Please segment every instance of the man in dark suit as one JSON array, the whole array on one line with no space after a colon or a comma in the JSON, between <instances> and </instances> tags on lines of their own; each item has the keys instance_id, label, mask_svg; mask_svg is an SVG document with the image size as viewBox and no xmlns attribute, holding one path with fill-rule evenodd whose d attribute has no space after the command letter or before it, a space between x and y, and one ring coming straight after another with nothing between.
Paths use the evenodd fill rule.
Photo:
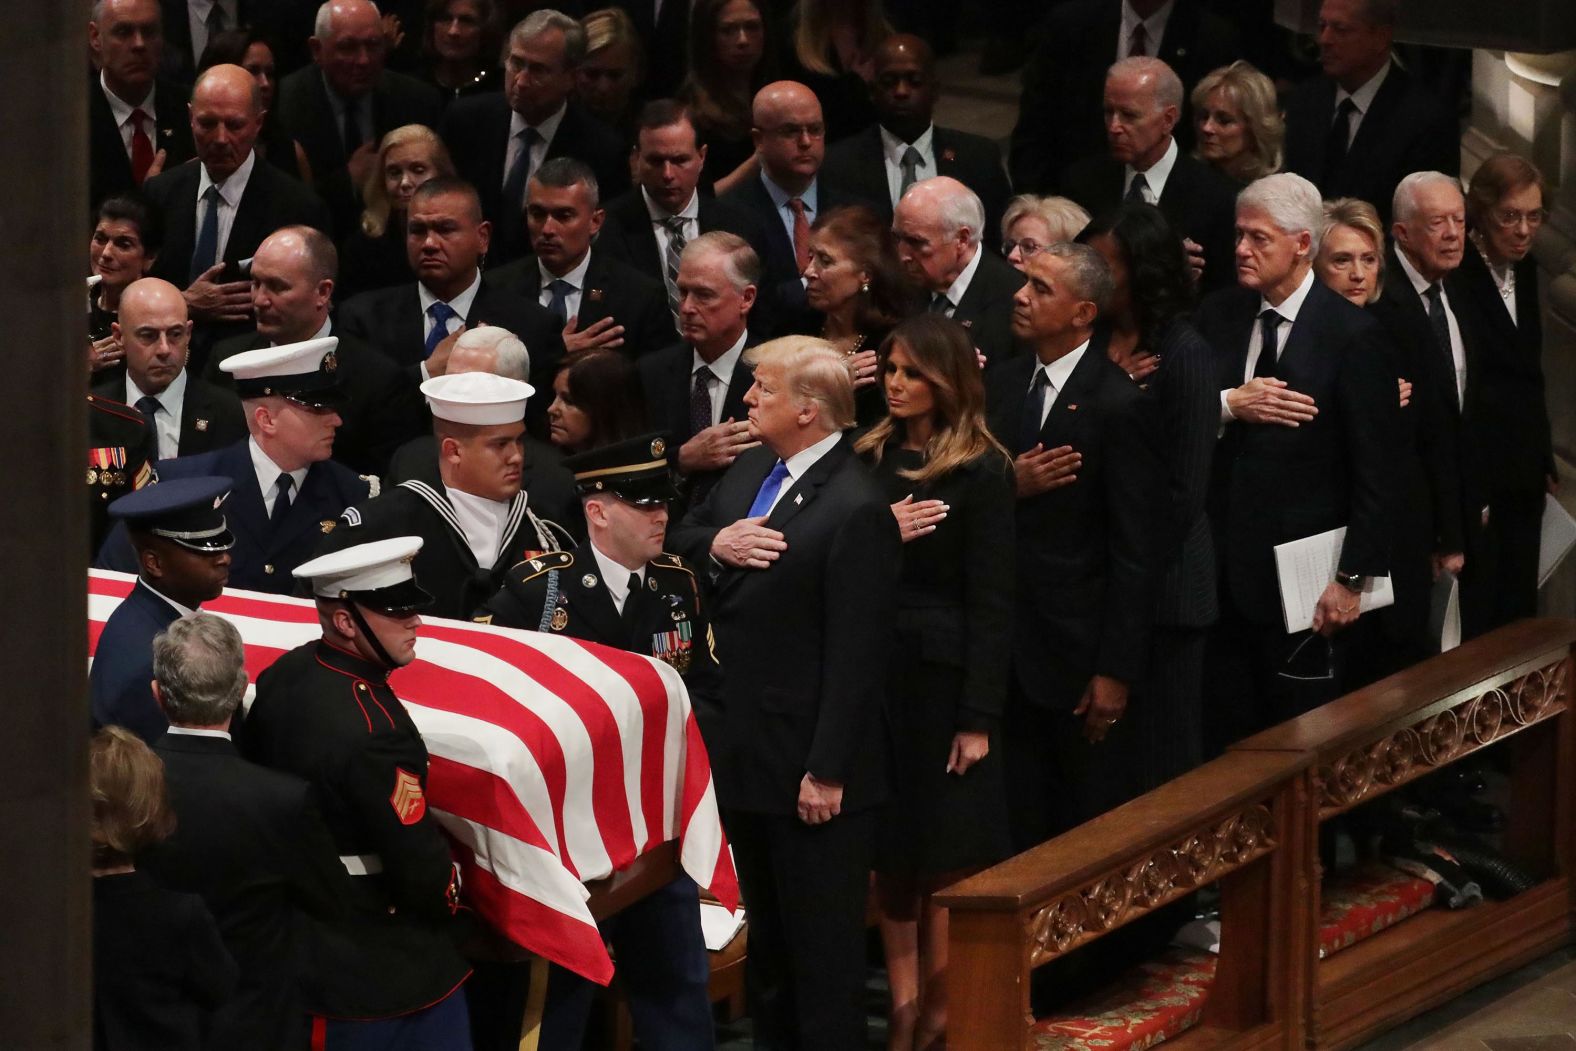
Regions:
<instances>
[{"instance_id":1,"label":"man in dark suit","mask_svg":"<svg viewBox=\"0 0 1576 1051\"><path fill-rule=\"evenodd\" d=\"M1388 224L1393 193L1405 174L1422 170L1438 170L1454 176L1460 172L1460 129L1454 114L1390 58L1398 5L1392 0L1324 0L1319 12L1320 63L1325 74L1302 83L1286 101L1285 170L1312 180L1326 198L1355 197L1373 203Z\"/></svg>"},{"instance_id":2,"label":"man in dark suit","mask_svg":"<svg viewBox=\"0 0 1576 1051\"><path fill-rule=\"evenodd\" d=\"M310 46L314 63L281 79L278 92L279 117L284 127L305 151L315 185L328 204L336 238L346 237L355 229L365 179L377 168L379 143L388 130L408 124L436 125L442 112L442 98L437 89L416 79L384 69L385 38L377 7L368 0L334 0L320 8Z\"/></svg>"},{"instance_id":3,"label":"man in dark suit","mask_svg":"<svg viewBox=\"0 0 1576 1051\"><path fill-rule=\"evenodd\" d=\"M252 257L265 236L282 226L300 224L327 230L329 215L313 191L259 159L253 147L263 120L255 80L240 66L220 65L205 72L194 88L189 117L200 163L180 166L147 181L143 190L162 214L165 241L151 273L183 288L196 329L193 339L194 368L205 361L208 348L217 340L238 332L251 317L250 288L238 265Z\"/></svg>"},{"instance_id":4,"label":"man in dark suit","mask_svg":"<svg viewBox=\"0 0 1576 1051\"><path fill-rule=\"evenodd\" d=\"M530 180L526 215L532 254L488 273L486 280L514 295L535 301L552 312L561 327L566 356L597 349L619 349L629 358L639 358L671 343L675 330L662 284L592 245L603 220L595 174L586 165L571 158L554 158L537 169Z\"/></svg>"},{"instance_id":5,"label":"man in dark suit","mask_svg":"<svg viewBox=\"0 0 1576 1051\"><path fill-rule=\"evenodd\" d=\"M217 1013L209 1037L216 1045L243 1051L264 1051L310 1044L310 991L302 987L306 965L314 947L309 935L314 921L335 921L350 904L348 878L307 781L242 760L229 732L247 682L242 641L236 628L223 618L200 612L181 617L152 641L153 694L170 725L153 746L163 763L170 804L177 818L175 834L138 859L166 885L202 895L241 974L235 994Z\"/></svg>"},{"instance_id":6,"label":"man in dark suit","mask_svg":"<svg viewBox=\"0 0 1576 1051\"><path fill-rule=\"evenodd\" d=\"M182 85L156 77L163 43L160 11L155 0L99 0L89 25L89 48L100 71L95 86L89 89L90 173L89 205L95 207L110 195L140 186L151 176L189 160L195 153L185 104L187 93Z\"/></svg>"},{"instance_id":7,"label":"man in dark suit","mask_svg":"<svg viewBox=\"0 0 1576 1051\"><path fill-rule=\"evenodd\" d=\"M746 402L760 447L742 455L674 534L671 546L695 564L713 567L712 621L723 675L721 725L707 744L744 894L750 905L752 1019L764 1047L864 1047L864 921L877 806L887 794L880 714L901 558L899 530L884 494L855 455L846 430L855 422L851 378L840 354L820 341L785 341L764 349Z\"/></svg>"},{"instance_id":8,"label":"man in dark suit","mask_svg":"<svg viewBox=\"0 0 1576 1051\"><path fill-rule=\"evenodd\" d=\"M114 501L110 513L120 520L135 553L128 571L137 573L137 585L106 621L94 655L89 682L92 717L95 725L122 725L150 743L166 730L167 720L156 704L149 684L152 679L152 640L173 621L221 594L227 583L234 540L220 507L231 487L228 477L196 476L145 487Z\"/></svg>"},{"instance_id":9,"label":"man in dark suit","mask_svg":"<svg viewBox=\"0 0 1576 1051\"><path fill-rule=\"evenodd\" d=\"M1181 110L1183 84L1174 72L1157 58L1131 57L1110 67L1103 100L1108 139L1104 152L1075 161L1062 176L1062 192L1097 216L1130 199L1158 206L1178 233L1199 245L1204 260L1203 283L1206 288L1228 287L1235 282L1232 246L1233 209L1236 189L1223 174L1182 150L1174 134Z\"/></svg>"},{"instance_id":10,"label":"man in dark suit","mask_svg":"<svg viewBox=\"0 0 1576 1051\"><path fill-rule=\"evenodd\" d=\"M441 130L459 174L478 188L484 213L496 232L492 258L500 263L520 257L528 247L523 214L529 177L545 160L569 156L590 165L604 194L612 196L629 185L626 146L617 132L594 118L574 96L575 71L585 56L585 31L576 20L558 11L545 9L532 12L511 30L505 56L505 91L458 100L445 114Z\"/></svg>"},{"instance_id":11,"label":"man in dark suit","mask_svg":"<svg viewBox=\"0 0 1576 1051\"><path fill-rule=\"evenodd\" d=\"M342 423L334 438L335 460L360 473L383 474L394 451L403 443L427 429L427 418L416 380L363 340L336 330L329 315L338 267L338 254L327 235L310 227L290 226L274 232L259 245L251 267L251 297L256 319L256 331L231 337L214 346L204 378L229 388L233 382L221 362L239 353L335 335L339 340L336 350L337 374L345 398L339 409Z\"/></svg>"},{"instance_id":12,"label":"man in dark suit","mask_svg":"<svg viewBox=\"0 0 1576 1051\"><path fill-rule=\"evenodd\" d=\"M1284 172L1255 181L1237 200L1237 288L1219 291L1204 299L1195 325L1221 358L1223 372L1222 437L1215 458L1211 511L1223 575L1220 622L1211 641L1209 682L1217 685L1218 702L1206 711L1206 738L1216 751L1237 738L1293 717L1340 695L1344 644L1339 633L1357 620L1359 597L1371 578L1388 573L1394 490L1389 460L1397 440L1397 382L1374 319L1316 280L1310 268L1324 220L1318 189L1302 177ZM1273 547L1345 526L1336 575L1316 601L1311 631L1287 634Z\"/></svg>"},{"instance_id":13,"label":"man in dark suit","mask_svg":"<svg viewBox=\"0 0 1576 1051\"><path fill-rule=\"evenodd\" d=\"M1039 43L1024 72L1018 122L1011 138L1010 170L1014 187L1020 192L1056 192L1058 175L1077 159L1102 153L1105 143L1101 103L1107 68L1115 61L1136 56L1156 56L1175 69L1188 91L1209 71L1241 58L1237 31L1229 20L1209 10L1207 0L1077 0L1054 7L1039 29ZM1184 99L1178 130L1183 148L1192 146L1192 118Z\"/></svg>"},{"instance_id":14,"label":"man in dark suit","mask_svg":"<svg viewBox=\"0 0 1576 1051\"><path fill-rule=\"evenodd\" d=\"M687 245L679 265L682 341L637 362L649 421L663 428L677 447L676 464L682 480L675 512L700 502L739 454L755 446L743 398L753 382L753 366L742 358L750 342L749 321L760 276L760 263L753 249L738 236L719 231L701 235Z\"/></svg>"},{"instance_id":15,"label":"man in dark suit","mask_svg":"<svg viewBox=\"0 0 1576 1051\"><path fill-rule=\"evenodd\" d=\"M818 218L836 207L856 200L818 175L825 156L825 122L818 97L805 85L791 81L780 81L764 86L754 97L752 135L761 167L760 178L750 179L723 196L721 201L753 215L764 232L762 295L770 309L769 325L773 334L805 330L807 307L802 272L808 264L810 229Z\"/></svg>"},{"instance_id":16,"label":"man in dark suit","mask_svg":"<svg viewBox=\"0 0 1576 1051\"><path fill-rule=\"evenodd\" d=\"M253 25L255 12L252 0L158 0L162 13L165 37L161 70L164 74L181 83L189 83L195 78L198 64L211 38L218 33Z\"/></svg>"},{"instance_id":17,"label":"man in dark suit","mask_svg":"<svg viewBox=\"0 0 1576 1051\"><path fill-rule=\"evenodd\" d=\"M932 118L939 87L931 47L918 37L900 34L889 37L876 53L872 97L879 123L828 148L824 171L828 179L871 203L884 219L890 219L896 205L912 182L940 175L954 177L979 195L986 212L985 229L980 233L992 251L999 243L1001 218L1011 191L997 145L984 137L934 125Z\"/></svg>"},{"instance_id":18,"label":"man in dark suit","mask_svg":"<svg viewBox=\"0 0 1576 1051\"><path fill-rule=\"evenodd\" d=\"M1111 294L1110 270L1098 253L1085 245L1056 245L1034 255L1015 301L1014 331L1034 350L987 373L987 414L995 436L1014 453L1017 482L1018 594L1011 694L1006 712L1005 759L1013 803L1010 820L1015 848L1026 849L1124 801L1133 782L1093 748L1115 729L1125 712L1129 687L1143 675L1156 572L1152 524L1162 510L1164 478L1152 413L1142 392L1106 355L1102 339L1093 339L1095 319ZM1082 456L1075 477L1057 482L1050 467L1057 451L1067 446Z\"/></svg>"},{"instance_id":19,"label":"man in dark suit","mask_svg":"<svg viewBox=\"0 0 1576 1051\"><path fill-rule=\"evenodd\" d=\"M559 319L533 299L482 280L480 263L490 250L491 225L483 220L476 190L460 180L440 177L420 186L412 199L407 224L407 250L417 283L362 293L342 304L337 320L343 332L369 343L402 369L411 385L444 373L456 333L480 324L500 325L524 341L531 355L531 383L539 390L550 389L552 376L564 354ZM545 433L545 407L531 414L532 433Z\"/></svg>"},{"instance_id":20,"label":"man in dark suit","mask_svg":"<svg viewBox=\"0 0 1576 1051\"><path fill-rule=\"evenodd\" d=\"M690 112L685 105L670 99L658 99L644 106L639 116L633 153L636 187L609 202L597 246L664 283L672 315L679 318L677 279L679 260L687 244L706 232L724 231L738 235L752 244L764 244L765 234L754 216L728 203L697 193L707 149L699 144Z\"/></svg>"},{"instance_id":21,"label":"man in dark suit","mask_svg":"<svg viewBox=\"0 0 1576 1051\"><path fill-rule=\"evenodd\" d=\"M894 211L893 227L899 258L909 277L930 296L929 310L955 319L967 330L976 348L986 356L988 366L1001 363L1021 349L1015 341L1012 324L1013 297L1024 284L1023 274L982 246L985 213L979 197L954 178L941 176L913 185Z\"/></svg>"},{"instance_id":22,"label":"man in dark suit","mask_svg":"<svg viewBox=\"0 0 1576 1051\"><path fill-rule=\"evenodd\" d=\"M200 453L243 439L247 433L243 410L232 392L190 375L186 367L191 326L180 289L158 278L144 278L127 287L122 295L118 319L111 328L126 353L126 376L95 386L93 392L102 397L123 401L143 414L155 434L158 460Z\"/></svg>"}]
</instances>

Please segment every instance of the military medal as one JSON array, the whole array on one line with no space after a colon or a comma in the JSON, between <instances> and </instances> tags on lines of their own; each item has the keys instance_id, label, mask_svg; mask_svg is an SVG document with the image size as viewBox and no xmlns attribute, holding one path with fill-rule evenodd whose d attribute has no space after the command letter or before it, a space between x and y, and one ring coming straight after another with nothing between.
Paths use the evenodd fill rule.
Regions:
<instances>
[{"instance_id":1,"label":"military medal","mask_svg":"<svg viewBox=\"0 0 1576 1051\"><path fill-rule=\"evenodd\" d=\"M687 619L676 623L673 631L657 633L652 636L652 656L669 664L682 675L687 671L691 663L693 631L692 625ZM675 613L675 618L683 614Z\"/></svg>"},{"instance_id":2,"label":"military medal","mask_svg":"<svg viewBox=\"0 0 1576 1051\"><path fill-rule=\"evenodd\" d=\"M648 589L654 592L658 590L658 583L654 577L648 574L647 579Z\"/></svg>"},{"instance_id":3,"label":"military medal","mask_svg":"<svg viewBox=\"0 0 1576 1051\"><path fill-rule=\"evenodd\" d=\"M567 628L569 621L567 610L562 607L557 607L553 612L550 623L552 630L557 631L562 631Z\"/></svg>"},{"instance_id":4,"label":"military medal","mask_svg":"<svg viewBox=\"0 0 1576 1051\"><path fill-rule=\"evenodd\" d=\"M97 483L99 479L99 472L95 468L90 466L87 470L86 479L88 485L93 485Z\"/></svg>"}]
</instances>

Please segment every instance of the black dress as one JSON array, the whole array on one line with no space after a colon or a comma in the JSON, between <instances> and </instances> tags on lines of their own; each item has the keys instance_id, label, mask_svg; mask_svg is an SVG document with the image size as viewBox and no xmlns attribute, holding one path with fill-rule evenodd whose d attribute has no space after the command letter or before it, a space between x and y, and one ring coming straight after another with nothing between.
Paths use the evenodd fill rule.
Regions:
<instances>
[{"instance_id":1,"label":"black dress","mask_svg":"<svg viewBox=\"0 0 1576 1051\"><path fill-rule=\"evenodd\" d=\"M903 449L890 442L875 472L892 503L912 494L915 500L942 499L951 510L933 533L905 544L892 668L888 682L886 717L892 757L892 794L881 821L875 869L884 874L907 876L935 875L991 864L1010 854L998 727L1006 693L1014 571L1014 492L1009 463L1000 453L988 453L933 483L920 484L898 473L922 465L921 454ZM990 733L991 752L961 777L946 771L953 736L961 730Z\"/></svg>"}]
</instances>

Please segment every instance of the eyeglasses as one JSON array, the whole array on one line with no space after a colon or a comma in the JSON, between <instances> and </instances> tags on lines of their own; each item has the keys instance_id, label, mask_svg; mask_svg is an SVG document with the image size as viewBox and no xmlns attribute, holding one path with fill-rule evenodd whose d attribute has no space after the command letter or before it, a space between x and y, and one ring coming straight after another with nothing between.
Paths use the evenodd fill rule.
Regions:
<instances>
[{"instance_id":1,"label":"eyeglasses","mask_svg":"<svg viewBox=\"0 0 1576 1051\"><path fill-rule=\"evenodd\" d=\"M810 123L808 124L785 124L769 129L760 129L767 134L775 136L786 141L794 141L799 139L803 136L813 139L822 139L825 134L825 123Z\"/></svg>"},{"instance_id":2,"label":"eyeglasses","mask_svg":"<svg viewBox=\"0 0 1576 1051\"><path fill-rule=\"evenodd\" d=\"M1001 244L1003 256L1010 256L1015 249L1019 252L1021 258L1028 259L1042 251L1047 247L1031 239L1016 240L1010 239L1004 239Z\"/></svg>"},{"instance_id":3,"label":"eyeglasses","mask_svg":"<svg viewBox=\"0 0 1576 1051\"><path fill-rule=\"evenodd\" d=\"M1530 229L1537 229L1547 220L1549 212L1546 208L1540 208L1527 211L1510 210L1495 208L1489 213L1497 225L1504 229L1512 229L1519 226L1524 222Z\"/></svg>"},{"instance_id":4,"label":"eyeglasses","mask_svg":"<svg viewBox=\"0 0 1576 1051\"><path fill-rule=\"evenodd\" d=\"M1314 682L1335 680L1336 674L1336 661L1333 647L1328 639L1310 630L1293 650L1282 667L1276 673L1279 678L1296 681Z\"/></svg>"}]
</instances>

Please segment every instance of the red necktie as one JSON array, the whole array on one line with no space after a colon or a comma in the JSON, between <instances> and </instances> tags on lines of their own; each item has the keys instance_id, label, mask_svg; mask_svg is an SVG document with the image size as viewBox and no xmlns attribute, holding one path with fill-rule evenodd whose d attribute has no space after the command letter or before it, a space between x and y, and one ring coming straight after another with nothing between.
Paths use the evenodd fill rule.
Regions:
<instances>
[{"instance_id":1,"label":"red necktie","mask_svg":"<svg viewBox=\"0 0 1576 1051\"><path fill-rule=\"evenodd\" d=\"M151 140L142 126L149 118L143 110L138 108L133 110L129 118L133 126L133 132L131 142L131 163L134 182L140 188L154 159L154 152Z\"/></svg>"},{"instance_id":2,"label":"red necktie","mask_svg":"<svg viewBox=\"0 0 1576 1051\"><path fill-rule=\"evenodd\" d=\"M807 220L803 200L796 197L789 199L787 203L794 216L793 234L794 248L798 270L801 274L808 268L810 261L810 226Z\"/></svg>"}]
</instances>

